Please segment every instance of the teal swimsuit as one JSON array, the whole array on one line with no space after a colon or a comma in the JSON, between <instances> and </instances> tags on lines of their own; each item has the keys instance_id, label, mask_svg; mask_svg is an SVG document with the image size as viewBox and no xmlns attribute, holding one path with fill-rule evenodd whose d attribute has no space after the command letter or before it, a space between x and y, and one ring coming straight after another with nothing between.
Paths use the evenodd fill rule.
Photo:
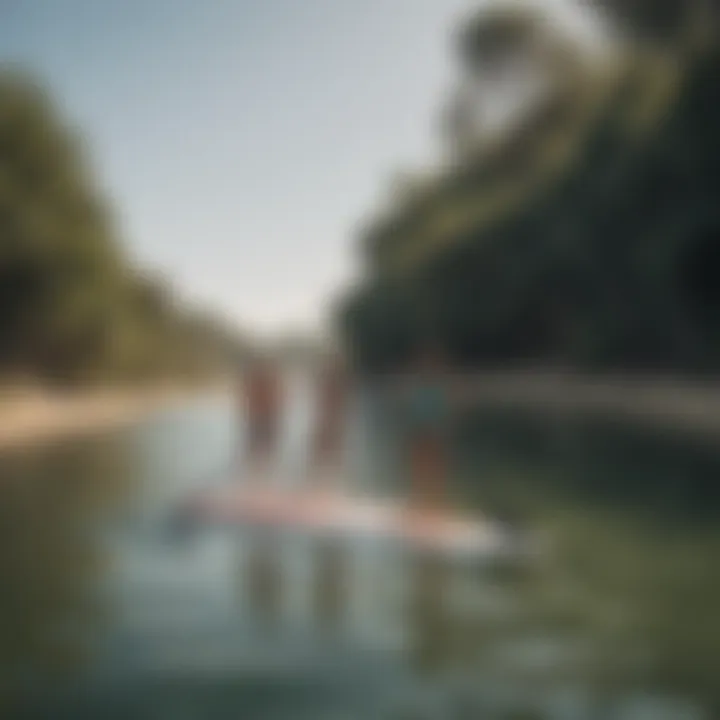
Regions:
<instances>
[{"instance_id":1,"label":"teal swimsuit","mask_svg":"<svg viewBox=\"0 0 720 720\"><path fill-rule=\"evenodd\" d=\"M420 382L420 384L412 389L407 408L410 431L417 433L430 433L434 434L442 432L446 428L449 412L448 405L444 390L440 385L430 382Z\"/></svg>"}]
</instances>

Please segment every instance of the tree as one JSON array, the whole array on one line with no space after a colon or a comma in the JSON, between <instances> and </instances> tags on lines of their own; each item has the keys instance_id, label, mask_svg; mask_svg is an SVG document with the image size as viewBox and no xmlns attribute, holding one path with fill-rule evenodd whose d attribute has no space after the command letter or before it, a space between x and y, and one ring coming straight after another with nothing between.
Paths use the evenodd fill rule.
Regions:
<instances>
[{"instance_id":1,"label":"tree","mask_svg":"<svg viewBox=\"0 0 720 720\"><path fill-rule=\"evenodd\" d=\"M2 287L0 312L5 320L0 345L0 357L6 366L23 366L45 376L55 375L68 378L84 364L98 363L105 350L105 323L122 281L123 255L102 202L95 191L92 177L77 137L60 121L45 90L18 72L5 72L0 77L0 280Z\"/></svg>"},{"instance_id":2,"label":"tree","mask_svg":"<svg viewBox=\"0 0 720 720\"><path fill-rule=\"evenodd\" d=\"M720 117L720 47L683 42L619 53L614 63L591 66L568 82L562 73L556 90L499 136L461 154L460 161L440 170L424 187L420 200L402 206L394 215L370 226L366 236L369 271L365 286L355 294L344 318L345 334L359 359L388 366L401 366L408 347L397 342L418 311L393 299L411 277L424 277L414 293L443 332L443 341L460 363L562 363L565 367L619 369L638 368L695 372L720 367L720 335L717 324L720 255L716 249L719 223L715 200L720 189L720 142L716 131ZM492 72L531 35L482 24L467 30L464 56L483 71L486 59Z\"/></svg>"},{"instance_id":3,"label":"tree","mask_svg":"<svg viewBox=\"0 0 720 720\"><path fill-rule=\"evenodd\" d=\"M663 45L675 43L700 23L705 26L716 24L720 18L720 2L716 0L593 0L593 4L616 32L632 41L640 41Z\"/></svg>"},{"instance_id":4,"label":"tree","mask_svg":"<svg viewBox=\"0 0 720 720\"><path fill-rule=\"evenodd\" d=\"M230 352L230 330L208 323L205 331L199 335L197 317L191 324L171 289L162 278L148 276L128 260L115 230L109 208L99 193L81 136L62 120L47 91L33 79L20 71L0 71L0 318L0 372L29 374L47 381L67 383L173 373L190 365L216 369L218 353Z\"/></svg>"},{"instance_id":5,"label":"tree","mask_svg":"<svg viewBox=\"0 0 720 720\"><path fill-rule=\"evenodd\" d=\"M472 154L493 131L502 130L532 110L537 104L577 74L580 57L577 49L568 37L554 30L544 14L533 8L492 7L478 12L461 25L456 37L456 49L460 70L460 80L442 114L442 131L455 159Z\"/></svg>"}]
</instances>

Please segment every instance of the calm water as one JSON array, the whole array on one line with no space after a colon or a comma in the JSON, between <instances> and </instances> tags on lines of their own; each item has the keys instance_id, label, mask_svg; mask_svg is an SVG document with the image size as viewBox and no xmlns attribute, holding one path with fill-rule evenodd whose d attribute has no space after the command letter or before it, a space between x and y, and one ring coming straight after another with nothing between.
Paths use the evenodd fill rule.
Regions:
<instances>
[{"instance_id":1,"label":"calm water","mask_svg":"<svg viewBox=\"0 0 720 720\"><path fill-rule=\"evenodd\" d=\"M713 519L678 511L693 508L720 466L711 450L682 443L670 458L667 438L639 438L618 429L555 426L544 419L480 416L468 420L458 443L454 493L457 500L534 526L548 537L547 553L533 570L453 568L366 546L340 548L232 531L177 534L169 522L175 502L195 486L233 481L228 469L237 453L237 430L228 401L212 397L100 438L7 455L0 463L0 702L10 718L266 718L271 719L518 718L709 718L718 701L716 682L720 666L718 542ZM350 471L345 481L371 491L394 492L401 488L391 429L367 397L353 409L349 443ZM301 482L304 463L304 438L312 415L299 387L278 463L281 482ZM669 479L685 472L689 491L671 498Z\"/></svg>"}]
</instances>

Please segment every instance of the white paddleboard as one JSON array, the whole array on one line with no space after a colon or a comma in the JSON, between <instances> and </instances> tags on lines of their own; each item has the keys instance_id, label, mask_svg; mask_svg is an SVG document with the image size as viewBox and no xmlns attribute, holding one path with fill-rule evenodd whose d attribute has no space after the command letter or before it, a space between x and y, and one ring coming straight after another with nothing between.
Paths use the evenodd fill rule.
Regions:
<instances>
[{"instance_id":1,"label":"white paddleboard","mask_svg":"<svg viewBox=\"0 0 720 720\"><path fill-rule=\"evenodd\" d=\"M432 517L423 518L416 513L410 513L406 506L396 502L356 497L338 493L314 493L307 491L289 492L275 489L224 486L205 491L194 498L189 508L191 514L196 520L217 524L262 527L284 531L296 531L328 538L350 538L397 542L415 549L438 552L442 554L496 557L509 554L513 544L510 536L501 526L485 519L459 516L451 512L434 513Z\"/></svg>"}]
</instances>

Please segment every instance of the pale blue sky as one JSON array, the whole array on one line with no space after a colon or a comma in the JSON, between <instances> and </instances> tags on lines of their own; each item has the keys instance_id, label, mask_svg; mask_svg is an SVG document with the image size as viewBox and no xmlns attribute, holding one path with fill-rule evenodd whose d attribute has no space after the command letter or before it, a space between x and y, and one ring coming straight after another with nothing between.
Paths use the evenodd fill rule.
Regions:
<instances>
[{"instance_id":1,"label":"pale blue sky","mask_svg":"<svg viewBox=\"0 0 720 720\"><path fill-rule=\"evenodd\" d=\"M227 313L243 325L273 334L294 326L314 327L322 320L327 298L351 277L356 268L353 227L374 207L394 170L425 163L436 144L433 120L453 74L447 36L462 11L480 3L467 0L0 0L0 59L25 62L47 80L68 115L87 133L95 166L122 219L122 235L140 261L165 271L183 293Z\"/></svg>"}]
</instances>

